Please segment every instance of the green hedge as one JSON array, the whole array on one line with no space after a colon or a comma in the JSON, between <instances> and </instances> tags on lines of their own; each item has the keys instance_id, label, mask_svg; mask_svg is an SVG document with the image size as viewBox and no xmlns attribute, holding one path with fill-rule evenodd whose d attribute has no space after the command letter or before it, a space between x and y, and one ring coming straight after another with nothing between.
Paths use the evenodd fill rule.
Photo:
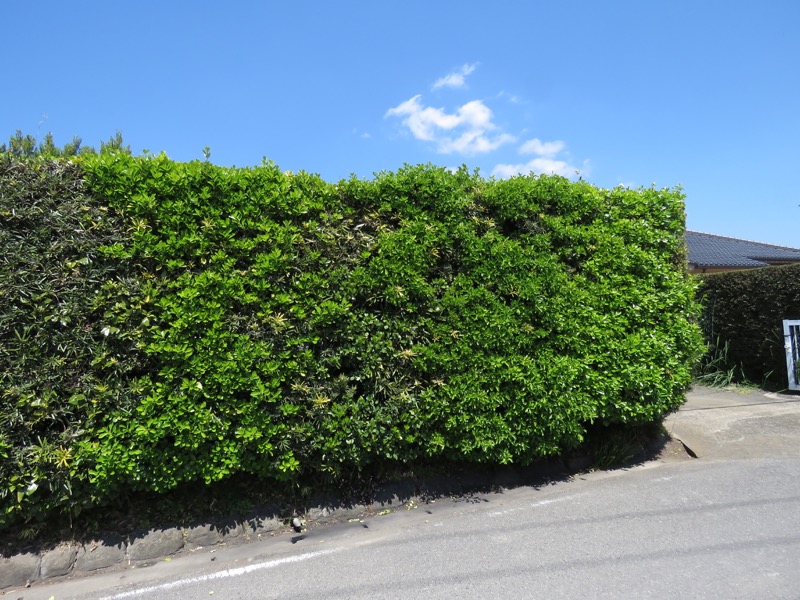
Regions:
<instances>
[{"instance_id":1,"label":"green hedge","mask_svg":"<svg viewBox=\"0 0 800 600\"><path fill-rule=\"evenodd\" d=\"M107 152L68 161L2 158L2 188L1 357L0 505L4 524L104 504L132 492L166 491L191 481L216 482L240 473L288 484L350 479L379 466L440 458L485 463L527 463L579 445L590 423L635 425L654 422L680 405L700 343L694 315L694 288L685 271L683 201L679 190L606 190L558 177L532 176L490 182L468 172L421 166L331 184L305 173L285 173L269 162L251 169L222 168L205 162L175 163L166 158Z\"/></svg>"},{"instance_id":2,"label":"green hedge","mask_svg":"<svg viewBox=\"0 0 800 600\"><path fill-rule=\"evenodd\" d=\"M710 346L709 356L706 360L716 359L719 367L725 370L733 369L735 374L744 379L783 389L788 384L782 320L800 318L800 265L793 265L705 275L700 276L701 285L698 290L698 298L703 307L701 326Z\"/></svg>"},{"instance_id":3,"label":"green hedge","mask_svg":"<svg viewBox=\"0 0 800 600\"><path fill-rule=\"evenodd\" d=\"M132 277L125 262L107 257L100 249L127 240L126 225L107 205L88 194L79 166L68 161L18 160L0 154L0 389L0 507L7 518L21 512L43 513L55 509L70 509L92 503L91 492L86 470L89 466L79 449L90 433L105 425L109 414L132 409L138 400L128 389L131 378L156 367L137 347L130 334L104 336L103 314L116 304L139 299L141 282Z\"/></svg>"}]
</instances>

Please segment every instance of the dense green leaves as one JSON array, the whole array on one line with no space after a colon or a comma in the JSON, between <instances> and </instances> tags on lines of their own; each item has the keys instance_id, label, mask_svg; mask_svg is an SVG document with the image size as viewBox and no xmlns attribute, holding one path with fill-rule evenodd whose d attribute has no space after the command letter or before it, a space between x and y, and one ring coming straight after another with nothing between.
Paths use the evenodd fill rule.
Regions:
<instances>
[{"instance_id":1,"label":"dense green leaves","mask_svg":"<svg viewBox=\"0 0 800 600\"><path fill-rule=\"evenodd\" d=\"M78 450L87 433L105 423L109 414L129 411L140 398L130 378L154 367L136 345L145 279L135 278L125 259L109 259L101 249L127 239L123 222L110 208L87 193L79 167L71 162L39 159L22 162L0 154L0 390L0 517L22 511L45 511L57 507L75 510L92 503L84 458ZM123 317L117 321L108 318L115 311Z\"/></svg>"},{"instance_id":2,"label":"dense green leaves","mask_svg":"<svg viewBox=\"0 0 800 600\"><path fill-rule=\"evenodd\" d=\"M800 319L800 265L769 267L750 270L700 276L698 295L703 307L701 323L705 337L709 342L709 350L703 362L714 361L714 366L750 381L767 384L781 389L786 387L788 381L782 324L783 319Z\"/></svg>"},{"instance_id":3,"label":"dense green leaves","mask_svg":"<svg viewBox=\"0 0 800 600\"><path fill-rule=\"evenodd\" d=\"M239 472L287 482L341 480L373 467L439 457L487 463L528 462L580 444L589 423L636 424L654 422L680 404L699 341L692 323L693 289L683 267L683 196L674 190L603 190L557 177L525 177L490 182L468 172L422 166L331 184L305 173L285 173L269 162L252 169L219 168L207 162L175 163L163 156L134 157L119 151L80 156L77 163L4 157L2 187L2 365L4 434L0 443L0 473L9 492L0 499L6 522L107 502L133 491L165 491L191 481L217 482Z\"/></svg>"}]
</instances>

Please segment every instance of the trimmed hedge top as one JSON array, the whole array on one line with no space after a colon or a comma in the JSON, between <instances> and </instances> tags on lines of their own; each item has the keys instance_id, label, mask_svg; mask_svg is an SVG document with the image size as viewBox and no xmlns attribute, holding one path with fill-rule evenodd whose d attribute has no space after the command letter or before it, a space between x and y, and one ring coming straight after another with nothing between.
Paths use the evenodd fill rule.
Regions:
<instances>
[{"instance_id":1,"label":"trimmed hedge top","mask_svg":"<svg viewBox=\"0 0 800 600\"><path fill-rule=\"evenodd\" d=\"M691 283L685 269L683 201L679 190L606 190L558 177L532 176L489 182L468 172L422 166L331 184L305 173L284 173L271 163L245 170L108 152L67 161L0 159L0 242L4 259L0 273L0 390L0 500L1 524L103 504L132 491L164 491L190 481L214 482L240 472L286 482L348 478L370 467L440 457L486 463L529 462L580 444L588 424L638 424L656 421L680 405L700 343Z\"/></svg>"}]
</instances>

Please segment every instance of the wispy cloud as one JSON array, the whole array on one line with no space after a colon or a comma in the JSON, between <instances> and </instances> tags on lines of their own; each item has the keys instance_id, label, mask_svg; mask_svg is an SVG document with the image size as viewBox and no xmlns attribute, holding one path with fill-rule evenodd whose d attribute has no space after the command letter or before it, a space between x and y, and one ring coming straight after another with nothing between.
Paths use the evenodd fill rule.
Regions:
<instances>
[{"instance_id":1,"label":"wispy cloud","mask_svg":"<svg viewBox=\"0 0 800 600\"><path fill-rule=\"evenodd\" d=\"M539 157L525 163L519 164L499 164L495 166L491 173L492 177L507 178L522 174L523 175L532 173L543 174L553 174L565 177L574 176L578 169L565 161L543 157Z\"/></svg>"},{"instance_id":2,"label":"wispy cloud","mask_svg":"<svg viewBox=\"0 0 800 600\"><path fill-rule=\"evenodd\" d=\"M439 152L446 154L455 153L467 155L480 154L491 152L497 149L503 145L515 141L515 139L512 135L503 133L498 134L492 137L487 136L477 130L472 130L464 133L455 139L443 138L439 143Z\"/></svg>"},{"instance_id":3,"label":"wispy cloud","mask_svg":"<svg viewBox=\"0 0 800 600\"><path fill-rule=\"evenodd\" d=\"M432 89L437 89L443 87L459 88L465 86L465 78L476 70L477 64L464 64L459 71L452 72L440 78L433 84Z\"/></svg>"},{"instance_id":4,"label":"wispy cloud","mask_svg":"<svg viewBox=\"0 0 800 600\"><path fill-rule=\"evenodd\" d=\"M496 98L502 98L506 99L509 103L514 104L519 104L521 100L518 96L509 93L501 90L501 91L497 93Z\"/></svg>"},{"instance_id":5,"label":"wispy cloud","mask_svg":"<svg viewBox=\"0 0 800 600\"><path fill-rule=\"evenodd\" d=\"M565 142L559 140L550 142L543 142L537 138L534 138L522 144L519 149L519 154L534 154L542 156L554 156L564 150L566 146Z\"/></svg>"},{"instance_id":6,"label":"wispy cloud","mask_svg":"<svg viewBox=\"0 0 800 600\"><path fill-rule=\"evenodd\" d=\"M386 111L385 117L400 117L402 122L416 139L436 143L437 151L443 154L458 153L468 155L490 152L507 143L515 141L514 136L501 132L493 133L497 128L493 121L493 112L480 100L473 100L461 106L453 113L448 113L443 109L423 105L420 94Z\"/></svg>"},{"instance_id":7,"label":"wispy cloud","mask_svg":"<svg viewBox=\"0 0 800 600\"><path fill-rule=\"evenodd\" d=\"M491 172L492 177L508 178L516 175L533 173L544 174L553 174L568 177L574 177L579 169L565 160L556 157L566 149L566 143L559 140L548 142L543 142L536 137L523 143L518 150L520 154L535 154L537 157L523 163L511 164L497 164Z\"/></svg>"}]
</instances>

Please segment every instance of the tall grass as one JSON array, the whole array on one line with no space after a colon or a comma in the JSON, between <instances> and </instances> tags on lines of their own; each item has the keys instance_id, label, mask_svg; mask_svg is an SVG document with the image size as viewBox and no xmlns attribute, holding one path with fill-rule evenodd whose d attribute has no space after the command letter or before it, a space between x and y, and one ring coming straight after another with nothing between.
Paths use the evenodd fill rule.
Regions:
<instances>
[{"instance_id":1,"label":"tall grass","mask_svg":"<svg viewBox=\"0 0 800 600\"><path fill-rule=\"evenodd\" d=\"M711 344L708 352L701 359L698 364L697 371L694 377L694 383L710 387L726 387L736 383L746 381L742 368L740 364L731 364L728 357L729 349L728 340L721 344L718 337L715 343Z\"/></svg>"}]
</instances>

